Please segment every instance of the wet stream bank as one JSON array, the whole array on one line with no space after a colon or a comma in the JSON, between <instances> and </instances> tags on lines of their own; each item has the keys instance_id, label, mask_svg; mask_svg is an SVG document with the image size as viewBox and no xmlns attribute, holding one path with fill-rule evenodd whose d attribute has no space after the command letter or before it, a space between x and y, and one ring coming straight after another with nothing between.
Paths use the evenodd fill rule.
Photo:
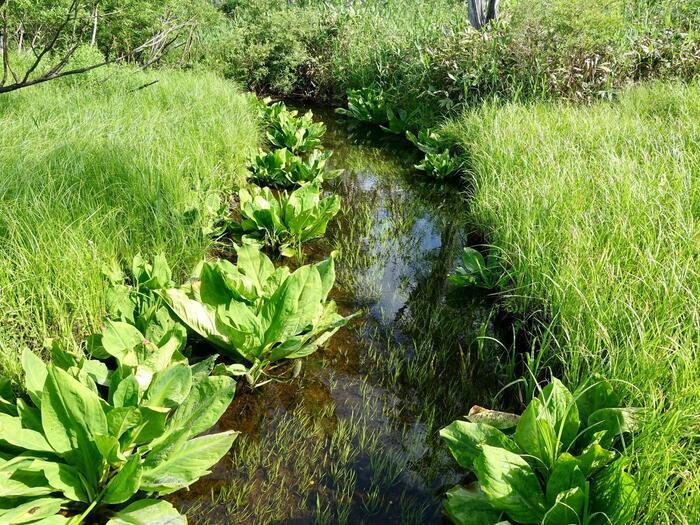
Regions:
<instances>
[{"instance_id":1,"label":"wet stream bank","mask_svg":"<svg viewBox=\"0 0 700 525\"><path fill-rule=\"evenodd\" d=\"M461 478L437 435L438 429L467 412L472 404L488 405L502 385L495 362L502 351L494 340L504 328L495 323L491 298L453 289L446 282L464 245L474 244L464 198L458 187L427 182L414 170L415 152L400 140L366 140L362 132L351 132L329 112L313 108L315 115L329 126L323 145L334 152L329 167L344 169L343 174L325 185L343 198L343 208L323 241L306 248L308 262L326 257L331 250L338 250L336 287L332 294L345 314L360 309L366 314L336 334L326 348L305 359L300 376L291 382L267 384L253 391L243 385L217 429L242 431L231 451L211 475L172 499L194 524L419 523L442 523L441 492Z\"/></svg>"}]
</instances>

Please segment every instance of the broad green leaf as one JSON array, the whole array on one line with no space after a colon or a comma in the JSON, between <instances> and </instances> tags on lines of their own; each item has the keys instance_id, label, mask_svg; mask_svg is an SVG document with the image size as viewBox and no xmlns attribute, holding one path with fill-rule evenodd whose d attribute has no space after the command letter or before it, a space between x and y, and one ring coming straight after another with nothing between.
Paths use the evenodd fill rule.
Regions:
<instances>
[{"instance_id":1,"label":"broad green leaf","mask_svg":"<svg viewBox=\"0 0 700 525\"><path fill-rule=\"evenodd\" d=\"M10 380L0 376L0 412L8 415L15 416L17 415L17 409L14 401L15 397Z\"/></svg>"},{"instance_id":2,"label":"broad green leaf","mask_svg":"<svg viewBox=\"0 0 700 525\"><path fill-rule=\"evenodd\" d=\"M108 319L105 324L105 327L102 333L102 345L105 351L115 358L124 366L134 367L138 365L134 349L143 343L144 338L142 333L135 327L128 323L112 321Z\"/></svg>"},{"instance_id":3,"label":"broad green leaf","mask_svg":"<svg viewBox=\"0 0 700 525\"><path fill-rule=\"evenodd\" d=\"M146 394L144 401L147 406L151 406L171 408L175 408L186 399L190 391L192 384L192 376L190 367L186 364L176 364L156 374Z\"/></svg>"},{"instance_id":4,"label":"broad green leaf","mask_svg":"<svg viewBox=\"0 0 700 525\"><path fill-rule=\"evenodd\" d=\"M577 525L583 521L583 509L585 502L585 494L583 489L579 487L575 487L564 491L556 495L554 502L543 518L542 525Z\"/></svg>"},{"instance_id":5,"label":"broad green leaf","mask_svg":"<svg viewBox=\"0 0 700 525\"><path fill-rule=\"evenodd\" d=\"M178 407L171 418L168 425L171 430L187 429L187 438L193 437L211 428L220 418L229 406L234 397L236 382L230 378L222 376L213 376L204 379L194 385L188 397L183 404Z\"/></svg>"},{"instance_id":6,"label":"broad green leaf","mask_svg":"<svg viewBox=\"0 0 700 525\"><path fill-rule=\"evenodd\" d=\"M121 446L119 440L112 435L95 435L95 443L101 455L111 466L119 466L127 460L121 451Z\"/></svg>"},{"instance_id":7,"label":"broad green leaf","mask_svg":"<svg viewBox=\"0 0 700 525\"><path fill-rule=\"evenodd\" d=\"M547 481L546 488L546 495L549 506L554 505L556 499L559 494L573 488L580 488L582 495L585 490L586 479L582 471L576 458L567 453L563 453L557 459Z\"/></svg>"},{"instance_id":8,"label":"broad green leaf","mask_svg":"<svg viewBox=\"0 0 700 525\"><path fill-rule=\"evenodd\" d=\"M265 284L275 271L275 267L269 258L257 248L254 246L244 244L237 248L237 266L238 270L251 280L254 286L258 296L263 295L265 290Z\"/></svg>"},{"instance_id":9,"label":"broad green leaf","mask_svg":"<svg viewBox=\"0 0 700 525\"><path fill-rule=\"evenodd\" d=\"M56 491L62 492L65 497L74 501L89 502L89 496L81 479L81 475L75 468L63 463L38 459L35 459L27 469L42 472L49 485Z\"/></svg>"},{"instance_id":10,"label":"broad green leaf","mask_svg":"<svg viewBox=\"0 0 700 525\"><path fill-rule=\"evenodd\" d=\"M41 472L33 471L22 468L26 463L24 460L12 467L3 469L0 473L0 501L15 500L19 498L34 498L42 496L47 496L55 491L48 483L46 479Z\"/></svg>"},{"instance_id":11,"label":"broad green leaf","mask_svg":"<svg viewBox=\"0 0 700 525\"><path fill-rule=\"evenodd\" d=\"M265 341L267 345L283 341L288 337L296 335L312 323L318 311L321 299L322 285L319 273L314 267L305 266L295 271L280 287L263 307L261 315L265 328Z\"/></svg>"},{"instance_id":12,"label":"broad green leaf","mask_svg":"<svg viewBox=\"0 0 700 525\"><path fill-rule=\"evenodd\" d=\"M598 469L603 467L615 459L617 455L614 451L607 450L605 449L597 443L593 443L584 449L581 455L577 457L581 470L586 478L593 472Z\"/></svg>"},{"instance_id":13,"label":"broad green leaf","mask_svg":"<svg viewBox=\"0 0 700 525\"><path fill-rule=\"evenodd\" d=\"M230 431L222 433L203 436L186 441L175 440L172 444L168 443L147 455L143 464L143 475L141 485L141 490L167 494L188 486L203 476L210 473L209 469L221 459L229 450L238 433Z\"/></svg>"},{"instance_id":14,"label":"broad green leaf","mask_svg":"<svg viewBox=\"0 0 700 525\"><path fill-rule=\"evenodd\" d=\"M506 449L513 452L517 449L515 443L501 431L483 423L474 423L457 420L440 430L440 435L446 442L452 454L460 466L468 470L473 470L473 464L475 460L482 452L480 445L485 444Z\"/></svg>"},{"instance_id":15,"label":"broad green leaf","mask_svg":"<svg viewBox=\"0 0 700 525\"><path fill-rule=\"evenodd\" d=\"M119 439L126 431L135 427L141 423L141 414L136 407L128 406L130 407L116 407L111 409L107 414L107 418L109 433L112 437Z\"/></svg>"},{"instance_id":16,"label":"broad green leaf","mask_svg":"<svg viewBox=\"0 0 700 525\"><path fill-rule=\"evenodd\" d=\"M42 394L47 374L46 366L40 358L30 350L25 348L22 354L22 365L25 375L25 385L28 393L35 406L40 407Z\"/></svg>"},{"instance_id":17,"label":"broad green leaf","mask_svg":"<svg viewBox=\"0 0 700 525\"><path fill-rule=\"evenodd\" d=\"M36 521L31 522L31 525L70 525L69 518L65 517L61 515L50 516Z\"/></svg>"},{"instance_id":18,"label":"broad green leaf","mask_svg":"<svg viewBox=\"0 0 700 525\"><path fill-rule=\"evenodd\" d=\"M603 408L612 408L620 406L621 396L615 390L610 382L599 374L593 374L590 379L580 386L575 393L576 403L578 407L580 418L584 425L588 425L588 419L591 414L596 411Z\"/></svg>"},{"instance_id":19,"label":"broad green leaf","mask_svg":"<svg viewBox=\"0 0 700 525\"><path fill-rule=\"evenodd\" d=\"M58 498L45 497L32 500L18 505L6 510L0 510L0 522L4 525L15 525L34 522L58 514L66 500Z\"/></svg>"},{"instance_id":20,"label":"broad green leaf","mask_svg":"<svg viewBox=\"0 0 700 525\"><path fill-rule=\"evenodd\" d=\"M221 305L226 305L231 301L232 295L215 263L211 263L205 262L201 269L199 288L200 300L204 303L215 309Z\"/></svg>"},{"instance_id":21,"label":"broad green leaf","mask_svg":"<svg viewBox=\"0 0 700 525\"><path fill-rule=\"evenodd\" d=\"M489 501L481 491L477 491L467 490L460 486L455 486L446 493L446 500L444 504L444 509L446 514L455 525L494 525L499 519L502 513L493 508Z\"/></svg>"},{"instance_id":22,"label":"broad green leaf","mask_svg":"<svg viewBox=\"0 0 700 525\"><path fill-rule=\"evenodd\" d=\"M591 482L590 493L591 502L590 506L592 519L591 525L622 525L626 523L634 516L638 502L638 495L634 480L624 470L625 465L623 459L618 459L596 474Z\"/></svg>"},{"instance_id":23,"label":"broad green leaf","mask_svg":"<svg viewBox=\"0 0 700 525\"><path fill-rule=\"evenodd\" d=\"M178 513L176 509L169 503L165 501L152 499L138 500L119 511L114 513L106 525L187 525L187 519Z\"/></svg>"},{"instance_id":24,"label":"broad green leaf","mask_svg":"<svg viewBox=\"0 0 700 525\"><path fill-rule=\"evenodd\" d=\"M321 279L322 287L321 294L322 300L326 300L334 284L336 276L335 269L335 260L336 252L332 252L330 257L316 264L315 267L319 273Z\"/></svg>"},{"instance_id":25,"label":"broad green leaf","mask_svg":"<svg viewBox=\"0 0 700 525\"><path fill-rule=\"evenodd\" d=\"M139 400L139 383L134 375L128 375L118 383L112 395L112 403L116 408L127 407L137 407Z\"/></svg>"},{"instance_id":26,"label":"broad green leaf","mask_svg":"<svg viewBox=\"0 0 700 525\"><path fill-rule=\"evenodd\" d=\"M53 453L53 449L43 434L29 429L22 428L22 423L20 417L15 417L0 413L0 443L5 442L12 446L20 449L41 452L46 452Z\"/></svg>"},{"instance_id":27,"label":"broad green leaf","mask_svg":"<svg viewBox=\"0 0 700 525\"><path fill-rule=\"evenodd\" d=\"M165 291L163 298L176 316L188 327L211 343L225 350L229 350L231 345L227 338L219 331L216 325L216 310L195 300L191 299L181 289L169 289Z\"/></svg>"},{"instance_id":28,"label":"broad green leaf","mask_svg":"<svg viewBox=\"0 0 700 525\"><path fill-rule=\"evenodd\" d=\"M524 524L535 524L541 521L545 512L545 498L537 478L528 463L518 455L501 448L481 444L482 454L476 458L474 465L482 490L495 509L505 511L510 518Z\"/></svg>"},{"instance_id":29,"label":"broad green leaf","mask_svg":"<svg viewBox=\"0 0 700 525\"><path fill-rule=\"evenodd\" d=\"M550 416L546 409L538 398L534 398L529 404L517 424L514 438L517 444L528 454L536 458L536 466L550 468L557 454L559 449L555 431L552 425Z\"/></svg>"},{"instance_id":30,"label":"broad green leaf","mask_svg":"<svg viewBox=\"0 0 700 525\"><path fill-rule=\"evenodd\" d=\"M578 408L571 393L558 379L552 377L552 382L544 388L539 398L545 408L551 417L551 423L555 431L555 435L560 436L559 440L566 451L572 445L578 434L580 423Z\"/></svg>"},{"instance_id":31,"label":"broad green leaf","mask_svg":"<svg viewBox=\"0 0 700 525\"><path fill-rule=\"evenodd\" d=\"M608 446L612 444L617 437L624 433L633 432L637 427L637 420L639 413L639 409L631 408L604 408L596 411L591 414L588 419L588 426L586 435L590 436L594 433L605 431L605 434L601 441L602 446Z\"/></svg>"},{"instance_id":32,"label":"broad green leaf","mask_svg":"<svg viewBox=\"0 0 700 525\"><path fill-rule=\"evenodd\" d=\"M24 428L36 431L41 433L43 430L41 422L41 417L39 409L29 405L21 398L17 400L17 411L23 427Z\"/></svg>"},{"instance_id":33,"label":"broad green leaf","mask_svg":"<svg viewBox=\"0 0 700 525\"><path fill-rule=\"evenodd\" d=\"M88 482L89 486L96 486L100 470L101 456L94 442L94 436L108 434L107 421L100 398L93 392L62 370L49 364L47 368L48 373L42 398L41 414L43 427L47 440L55 451L64 457L68 463L77 467Z\"/></svg>"},{"instance_id":34,"label":"broad green leaf","mask_svg":"<svg viewBox=\"0 0 700 525\"><path fill-rule=\"evenodd\" d=\"M130 437L133 442L139 445L150 442L164 434L165 430L166 420L170 410L159 407L149 407L143 406L138 408L141 420L141 425L135 429L129 431L126 435Z\"/></svg>"},{"instance_id":35,"label":"broad green leaf","mask_svg":"<svg viewBox=\"0 0 700 525\"><path fill-rule=\"evenodd\" d=\"M131 498L139 489L142 473L140 456L134 454L110 481L106 487L102 502L109 504L117 504L125 502Z\"/></svg>"}]
</instances>

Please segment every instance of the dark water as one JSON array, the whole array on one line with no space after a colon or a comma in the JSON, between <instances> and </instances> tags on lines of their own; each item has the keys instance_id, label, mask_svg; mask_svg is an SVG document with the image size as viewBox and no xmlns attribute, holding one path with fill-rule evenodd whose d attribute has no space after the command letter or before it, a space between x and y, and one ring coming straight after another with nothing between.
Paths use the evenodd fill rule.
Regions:
<instances>
[{"instance_id":1,"label":"dark water","mask_svg":"<svg viewBox=\"0 0 700 525\"><path fill-rule=\"evenodd\" d=\"M476 242L468 219L466 199L457 185L435 185L414 170L415 152L401 140L372 139L368 144L364 133L350 133L329 111L313 111L329 128L323 144L334 151L331 167L344 169L343 175L325 186L343 197L343 209L323 241L306 248L306 262L325 257L333 249L339 250L334 298L345 313L361 310L366 314L335 335L326 348L305 360L301 375L291 382L271 383L253 391L244 385L216 430L234 429L242 432L232 450L210 476L172 499L189 517L191 523L288 523L443 523L441 493L462 478L436 434L441 427L468 411L471 404L488 404L498 388L496 328L492 319L493 305L489 297L451 289L446 278L457 263L462 246Z\"/></svg>"}]
</instances>

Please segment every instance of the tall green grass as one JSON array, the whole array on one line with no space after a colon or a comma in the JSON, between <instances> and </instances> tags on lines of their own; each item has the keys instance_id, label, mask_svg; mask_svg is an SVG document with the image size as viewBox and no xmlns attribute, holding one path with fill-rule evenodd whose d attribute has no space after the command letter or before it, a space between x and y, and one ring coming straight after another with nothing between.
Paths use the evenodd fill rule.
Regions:
<instances>
[{"instance_id":1,"label":"tall green grass","mask_svg":"<svg viewBox=\"0 0 700 525\"><path fill-rule=\"evenodd\" d=\"M193 75L179 72L140 73L124 68L97 71L87 77L53 82L0 97L0 373L17 373L17 354L23 345L39 349L45 336L78 342L99 323L103 310L103 267L114 260L126 264L137 252L147 256L163 251L181 276L211 246L211 240L201 233L203 200L207 192L231 190L243 180L245 153L257 145L258 133L248 102L235 86L210 74ZM149 82L158 82L138 90Z\"/></svg>"},{"instance_id":2,"label":"tall green grass","mask_svg":"<svg viewBox=\"0 0 700 525\"><path fill-rule=\"evenodd\" d=\"M638 523L700 523L700 151L700 85L653 84L626 92L618 103L579 107L561 104L487 106L447 125L445 129L461 142L470 156L474 189L471 207L475 218L506 258L513 282L509 300L513 307L525 312L544 304L548 325L559 344L543 349L546 364L563 370L568 381L574 384L592 370L634 385L627 388L631 404L649 407L633 449L633 468L641 490Z\"/></svg>"}]
</instances>

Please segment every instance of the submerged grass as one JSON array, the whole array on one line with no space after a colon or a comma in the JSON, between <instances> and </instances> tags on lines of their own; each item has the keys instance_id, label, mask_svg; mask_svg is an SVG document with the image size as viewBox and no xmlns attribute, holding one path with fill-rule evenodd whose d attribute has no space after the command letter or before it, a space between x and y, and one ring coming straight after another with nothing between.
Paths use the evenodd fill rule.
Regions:
<instances>
[{"instance_id":1,"label":"submerged grass","mask_svg":"<svg viewBox=\"0 0 700 525\"><path fill-rule=\"evenodd\" d=\"M512 308L525 313L542 303L558 346L544 347L542 363L562 368L569 382L574 384L592 370L629 384L629 402L650 408L634 445L634 468L641 499L636 523L697 523L700 519L700 383L700 176L700 87L696 85L653 84L626 92L618 103L579 107L561 104L486 106L448 124L445 129L468 150L474 189L471 204L474 217L506 256L513 284L507 300Z\"/></svg>"},{"instance_id":2,"label":"submerged grass","mask_svg":"<svg viewBox=\"0 0 700 525\"><path fill-rule=\"evenodd\" d=\"M200 229L206 225L204 198L209 191L230 190L244 180L244 155L258 144L258 131L246 99L229 83L212 75L171 72L143 73L124 68L110 68L76 80L58 81L0 97L0 313L0 373L17 374L18 353L23 344L39 350L44 337L59 337L67 341L81 341L88 331L95 328L102 315L104 288L101 269L112 260L127 262L137 253L150 254L163 252L182 277L213 242Z\"/></svg>"}]
</instances>

